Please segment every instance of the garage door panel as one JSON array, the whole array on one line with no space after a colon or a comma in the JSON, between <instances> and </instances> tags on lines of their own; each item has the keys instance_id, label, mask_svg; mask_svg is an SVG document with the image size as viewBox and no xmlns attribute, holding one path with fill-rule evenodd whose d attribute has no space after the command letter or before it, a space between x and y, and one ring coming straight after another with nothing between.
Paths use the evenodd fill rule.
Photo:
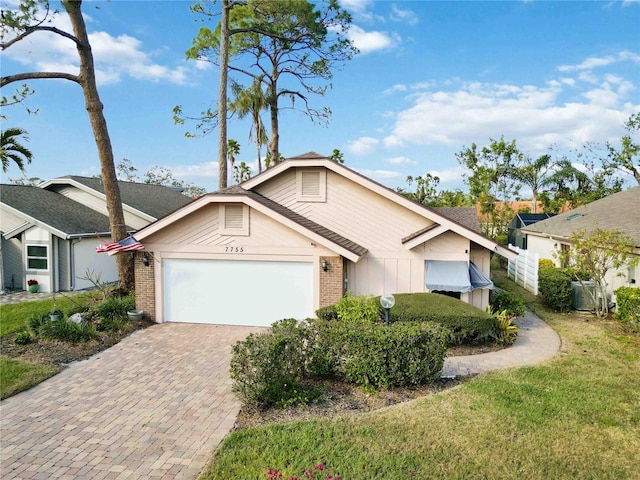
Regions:
<instances>
[{"instance_id":1,"label":"garage door panel","mask_svg":"<svg viewBox=\"0 0 640 480\"><path fill-rule=\"evenodd\" d=\"M164 321L179 322L225 324L259 326L267 326L283 318L304 318L313 316L313 263L297 262L248 261L166 259L164 263L163 273L164 295Z\"/></svg>"}]
</instances>

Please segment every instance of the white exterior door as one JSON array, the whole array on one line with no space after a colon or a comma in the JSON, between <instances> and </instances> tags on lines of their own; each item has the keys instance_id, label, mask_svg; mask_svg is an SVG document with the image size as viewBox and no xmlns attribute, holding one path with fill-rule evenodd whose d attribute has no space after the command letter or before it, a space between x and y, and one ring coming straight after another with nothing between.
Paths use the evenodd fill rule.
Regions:
<instances>
[{"instance_id":1,"label":"white exterior door","mask_svg":"<svg viewBox=\"0 0 640 480\"><path fill-rule=\"evenodd\" d=\"M164 321L177 322L256 326L270 326L273 322L286 318L302 319L314 316L313 273L313 264L301 262L248 261L180 259L165 259L163 263Z\"/></svg>"}]
</instances>

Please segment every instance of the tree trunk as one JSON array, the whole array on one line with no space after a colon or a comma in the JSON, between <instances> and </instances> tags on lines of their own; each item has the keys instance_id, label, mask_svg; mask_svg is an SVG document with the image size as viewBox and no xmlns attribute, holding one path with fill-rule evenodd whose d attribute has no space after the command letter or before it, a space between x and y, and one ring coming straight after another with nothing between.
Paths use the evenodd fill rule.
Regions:
<instances>
[{"instance_id":1,"label":"tree trunk","mask_svg":"<svg viewBox=\"0 0 640 480\"><path fill-rule=\"evenodd\" d=\"M222 0L222 11L220 39L220 75L219 94L218 111L219 133L218 155L219 169L219 189L227 188L227 95L229 51L229 15L231 6L229 0Z\"/></svg>"},{"instance_id":2,"label":"tree trunk","mask_svg":"<svg viewBox=\"0 0 640 480\"><path fill-rule=\"evenodd\" d=\"M84 94L86 107L96 143L101 167L101 173L110 224L110 232L113 241L118 241L126 237L126 228L120 194L116 174L111 143L101 101L99 95L96 83L93 56L81 10L81 1L66 0L62 3L70 18L74 34L80 42L76 43L80 61L80 69L79 78ZM134 285L133 261L129 253L116 254L119 281L121 287L130 290Z\"/></svg>"},{"instance_id":3,"label":"tree trunk","mask_svg":"<svg viewBox=\"0 0 640 480\"><path fill-rule=\"evenodd\" d=\"M278 111L277 80L277 72L274 67L274 74L272 83L270 87L271 89L271 93L269 97L271 126L271 136L269 148L271 159L271 165L273 166L279 164L279 134Z\"/></svg>"}]
</instances>

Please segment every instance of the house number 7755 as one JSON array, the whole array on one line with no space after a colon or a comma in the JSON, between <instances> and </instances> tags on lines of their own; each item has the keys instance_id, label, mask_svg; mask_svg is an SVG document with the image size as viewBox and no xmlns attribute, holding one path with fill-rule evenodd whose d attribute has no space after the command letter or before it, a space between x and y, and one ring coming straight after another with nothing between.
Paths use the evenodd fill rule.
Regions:
<instances>
[{"instance_id":1,"label":"house number 7755","mask_svg":"<svg viewBox=\"0 0 640 480\"><path fill-rule=\"evenodd\" d=\"M226 246L225 248L225 252L228 253L243 253L244 251L244 247L232 246Z\"/></svg>"}]
</instances>

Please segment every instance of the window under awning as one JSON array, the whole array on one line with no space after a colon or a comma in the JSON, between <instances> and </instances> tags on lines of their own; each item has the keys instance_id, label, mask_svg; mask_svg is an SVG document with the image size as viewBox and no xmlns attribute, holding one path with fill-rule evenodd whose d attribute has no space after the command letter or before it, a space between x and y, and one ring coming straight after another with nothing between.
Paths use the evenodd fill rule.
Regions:
<instances>
[{"instance_id":1,"label":"window under awning","mask_svg":"<svg viewBox=\"0 0 640 480\"><path fill-rule=\"evenodd\" d=\"M469 292L478 288L492 288L493 284L489 278L479 269L472 262L468 264L464 261L445 261L427 260L425 263L425 282L426 288L430 291Z\"/></svg>"}]
</instances>

